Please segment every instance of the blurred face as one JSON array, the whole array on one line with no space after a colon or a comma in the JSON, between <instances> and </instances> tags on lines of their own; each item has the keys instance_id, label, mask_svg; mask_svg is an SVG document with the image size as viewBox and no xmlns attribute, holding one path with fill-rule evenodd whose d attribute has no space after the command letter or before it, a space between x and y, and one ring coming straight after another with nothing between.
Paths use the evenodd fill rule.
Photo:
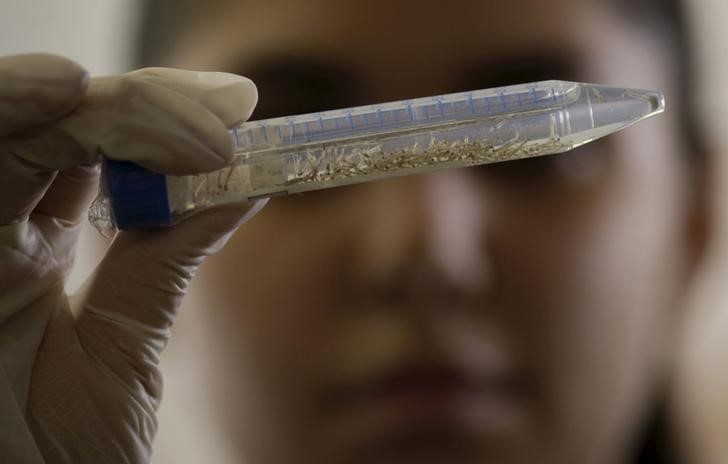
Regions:
<instances>
[{"instance_id":1,"label":"blurred face","mask_svg":"<svg viewBox=\"0 0 728 464\"><path fill-rule=\"evenodd\" d=\"M686 174L674 111L564 155L416 176L272 200L200 273L217 360L210 373L241 453L252 463L607 463L621 460L639 428L662 375L677 304L692 262ZM251 76L260 87L258 118L553 78L657 89L675 95L665 50L649 32L641 32L599 2L571 0L478 1L357 3L326 0L300 2L235 2L180 38L172 60L177 66L226 70Z\"/></svg>"}]
</instances>

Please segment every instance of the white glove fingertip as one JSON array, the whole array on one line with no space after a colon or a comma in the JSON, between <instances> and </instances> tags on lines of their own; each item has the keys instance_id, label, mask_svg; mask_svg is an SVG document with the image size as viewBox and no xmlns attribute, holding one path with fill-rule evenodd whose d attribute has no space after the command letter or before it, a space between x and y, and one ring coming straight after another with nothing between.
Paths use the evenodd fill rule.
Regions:
<instances>
[{"instance_id":1,"label":"white glove fingertip","mask_svg":"<svg viewBox=\"0 0 728 464\"><path fill-rule=\"evenodd\" d=\"M228 82L224 85L207 92L201 102L204 105L209 108L215 108L216 115L221 119L226 126L231 128L236 126L249 119L258 101L258 95L257 88L251 80L243 77L230 74L220 73L204 73L211 74L223 75ZM228 75L236 79L227 79Z\"/></svg>"},{"instance_id":2,"label":"white glove fingertip","mask_svg":"<svg viewBox=\"0 0 728 464\"><path fill-rule=\"evenodd\" d=\"M213 113L229 128L235 127L250 117L258 99L258 93L255 84L249 79L235 74L220 72L201 72L169 68L145 68L127 74L177 91L199 102Z\"/></svg>"}]
</instances>

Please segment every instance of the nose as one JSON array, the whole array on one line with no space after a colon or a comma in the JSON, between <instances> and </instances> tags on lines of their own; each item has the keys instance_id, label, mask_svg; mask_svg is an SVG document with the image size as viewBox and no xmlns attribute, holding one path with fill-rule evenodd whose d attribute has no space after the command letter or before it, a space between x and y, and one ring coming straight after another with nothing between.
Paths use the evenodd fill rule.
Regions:
<instances>
[{"instance_id":1,"label":"nose","mask_svg":"<svg viewBox=\"0 0 728 464\"><path fill-rule=\"evenodd\" d=\"M357 270L367 287L366 292L394 302L420 305L425 304L453 303L459 299L467 299L486 290L492 278L492 272L486 247L488 209L486 200L474 180L463 170L450 170L436 173L376 183L370 194L366 226L360 237L361 241Z\"/></svg>"}]
</instances>

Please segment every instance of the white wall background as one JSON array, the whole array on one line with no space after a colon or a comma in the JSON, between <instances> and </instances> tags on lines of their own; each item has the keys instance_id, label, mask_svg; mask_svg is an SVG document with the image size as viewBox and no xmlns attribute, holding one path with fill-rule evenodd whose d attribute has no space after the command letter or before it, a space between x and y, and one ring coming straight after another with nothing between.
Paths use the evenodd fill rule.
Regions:
<instances>
[{"instance_id":1,"label":"white wall background","mask_svg":"<svg viewBox=\"0 0 728 464\"><path fill-rule=\"evenodd\" d=\"M141 0L0 0L0 54L7 54L42 51L64 55L82 64L93 74L117 73L128 69L132 62L133 44L129 39L135 28L134 23Z\"/></svg>"},{"instance_id":2,"label":"white wall background","mask_svg":"<svg viewBox=\"0 0 728 464\"><path fill-rule=\"evenodd\" d=\"M0 0L0 55L6 55L39 51L63 55L83 65L92 75L115 74L129 70L133 66L134 42L130 39L136 31L137 18L142 0ZM98 261L107 243L89 225L82 230L82 241L77 258L77 264L67 283L67 289L72 290L77 288Z\"/></svg>"},{"instance_id":3,"label":"white wall background","mask_svg":"<svg viewBox=\"0 0 728 464\"><path fill-rule=\"evenodd\" d=\"M686 0L693 9L692 17L700 45L698 60L703 75L700 96L717 153L718 181L716 185L720 226L715 248L704 279L696 292L693 322L688 337L695 341L682 359L682 367L695 382L686 382L690 407L684 412L711 418L712 427L706 429L696 426L692 428L693 438L706 450L704 456L696 456L695 462L728 462L728 441L724 436L728 431L728 301L728 189L724 181L728 176L728 165L723 154L728 155L728 32L724 29L728 21L728 0ZM124 72L133 66L133 37L136 32L136 20L142 0L0 0L0 55L37 51L56 53L72 58L83 65L94 75ZM219 437L211 429L200 435L201 427L196 422L207 417L200 405L187 402L195 394L189 390L200 386L194 376L194 360L180 357L180 353L170 353L167 358L167 391L160 415L161 421L155 462L224 462L224 451L219 448ZM83 234L76 268L67 287L74 289L99 259L106 242L87 227ZM706 377L714 378L717 371L723 373L717 382L703 382ZM175 448L183 453L173 458ZM178 365L187 366L182 369L172 369Z\"/></svg>"}]
</instances>

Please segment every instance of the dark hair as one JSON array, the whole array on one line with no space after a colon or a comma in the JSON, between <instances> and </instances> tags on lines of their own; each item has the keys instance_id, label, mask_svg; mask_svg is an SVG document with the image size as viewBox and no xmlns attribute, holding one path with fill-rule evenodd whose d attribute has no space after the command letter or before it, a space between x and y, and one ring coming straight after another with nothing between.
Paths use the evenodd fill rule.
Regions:
<instances>
[{"instance_id":1,"label":"dark hair","mask_svg":"<svg viewBox=\"0 0 728 464\"><path fill-rule=\"evenodd\" d=\"M193 14L193 8L202 6L202 2L195 2L195 0L148 0L143 3L142 12L140 16L141 20L138 31L136 47L136 64L142 67L166 65L165 57L169 56L174 41L182 32Z\"/></svg>"},{"instance_id":2,"label":"dark hair","mask_svg":"<svg viewBox=\"0 0 728 464\"><path fill-rule=\"evenodd\" d=\"M706 161L706 152L704 139L700 127L695 97L696 67L693 59L695 47L689 24L685 0L611 0L620 15L641 29L650 28L652 33L657 35L671 53L674 68L672 72L676 79L678 93L675 96L680 113L678 117L688 149L687 153L694 165L703 166Z\"/></svg>"},{"instance_id":3,"label":"dark hair","mask_svg":"<svg viewBox=\"0 0 728 464\"><path fill-rule=\"evenodd\" d=\"M678 92L676 106L680 108L679 122L684 133L684 139L693 165L702 166L705 161L703 143L699 127L693 94L694 74L692 41L682 0L604 0L613 6L621 16L642 30L649 29L651 33L657 34L671 54L674 61L673 73L676 78ZM182 34L188 22L198 19L197 10L204 2L193 0L147 0L137 44L137 63L142 66L157 66L167 64L164 59L169 56L175 40ZM216 7L215 2L211 2L204 7L208 9Z\"/></svg>"}]
</instances>

